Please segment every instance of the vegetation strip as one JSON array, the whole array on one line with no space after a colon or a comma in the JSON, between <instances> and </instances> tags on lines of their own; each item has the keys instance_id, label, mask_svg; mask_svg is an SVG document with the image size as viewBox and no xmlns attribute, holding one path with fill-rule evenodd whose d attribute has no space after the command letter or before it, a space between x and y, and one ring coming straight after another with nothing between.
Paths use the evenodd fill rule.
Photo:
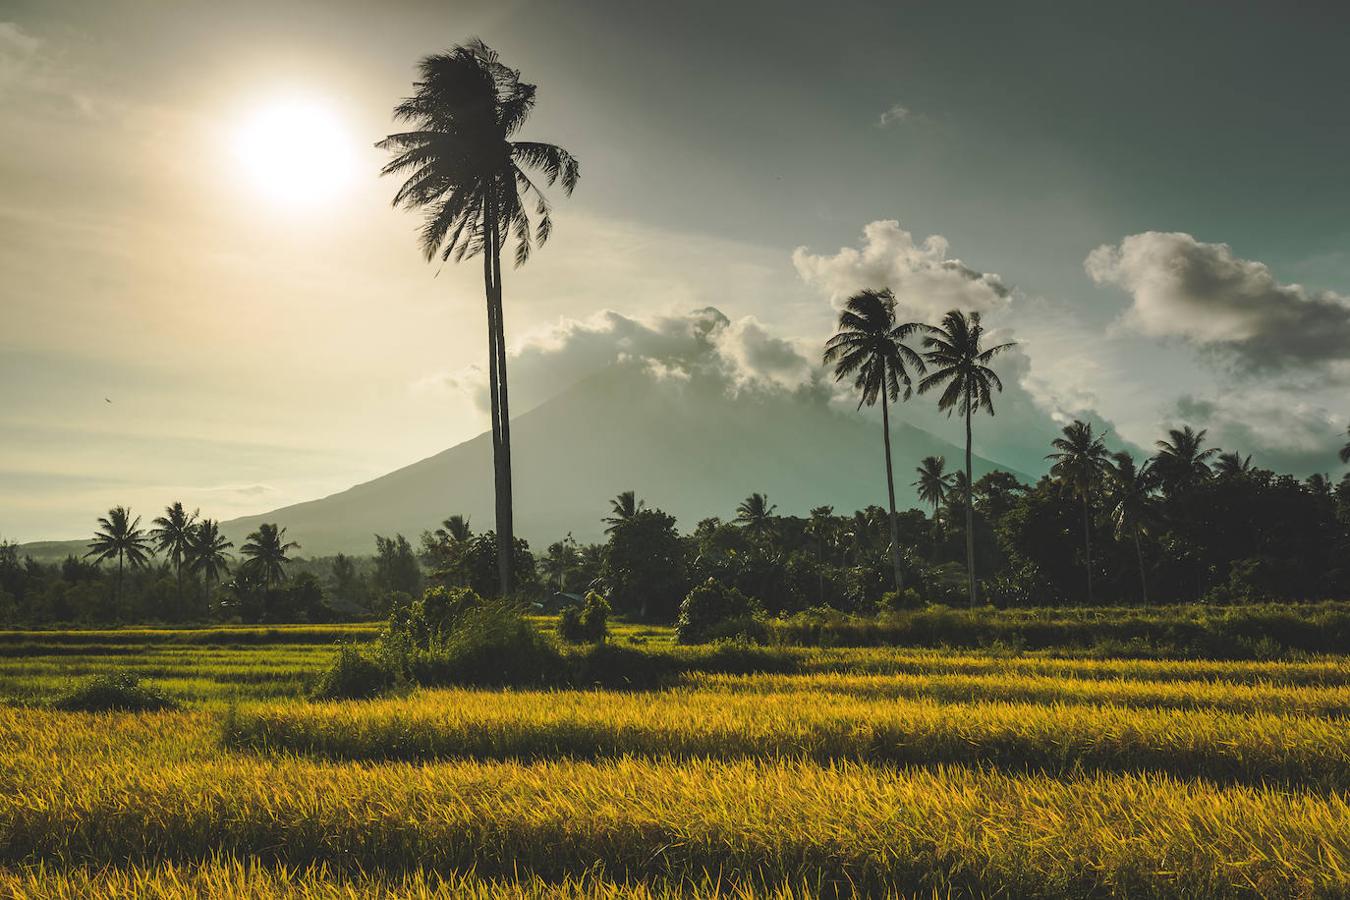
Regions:
<instances>
[{"instance_id":1,"label":"vegetation strip","mask_svg":"<svg viewBox=\"0 0 1350 900\"><path fill-rule=\"evenodd\" d=\"M488 691L446 690L366 703L288 703L252 706L226 718L223 737L230 746L373 760L606 758L633 755L680 758L803 758L825 763L851 759L898 764L961 763L1047 773L1152 771L1231 782L1264 783L1335 790L1350 789L1350 734L1340 721L1261 714L1000 703L945 704L923 699L871 700L824 692L753 694L687 690L637 694L577 691L496 693Z\"/></svg>"}]
</instances>

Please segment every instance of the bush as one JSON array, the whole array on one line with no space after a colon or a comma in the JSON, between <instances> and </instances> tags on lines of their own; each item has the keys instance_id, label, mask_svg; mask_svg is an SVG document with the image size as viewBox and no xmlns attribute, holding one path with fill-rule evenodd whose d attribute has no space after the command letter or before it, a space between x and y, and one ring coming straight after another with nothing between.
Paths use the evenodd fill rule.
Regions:
<instances>
[{"instance_id":1,"label":"bush","mask_svg":"<svg viewBox=\"0 0 1350 900\"><path fill-rule=\"evenodd\" d=\"M692 589L681 604L676 626L676 641L682 644L705 643L715 639L733 638L742 632L737 629L746 628L760 613L759 605L735 588L723 585L710 578Z\"/></svg>"},{"instance_id":2,"label":"bush","mask_svg":"<svg viewBox=\"0 0 1350 900\"><path fill-rule=\"evenodd\" d=\"M571 670L570 682L573 687L582 688L596 687L614 690L653 690L676 684L684 668L680 661L667 653L649 652L606 643L593 645L568 657Z\"/></svg>"},{"instance_id":3,"label":"bush","mask_svg":"<svg viewBox=\"0 0 1350 900\"><path fill-rule=\"evenodd\" d=\"M320 700L347 699L367 699L380 693L389 686L392 680L391 673L377 661L368 658L353 646L345 645L339 649L338 654L331 666L323 672L312 693L312 698Z\"/></svg>"},{"instance_id":4,"label":"bush","mask_svg":"<svg viewBox=\"0 0 1350 900\"><path fill-rule=\"evenodd\" d=\"M481 605L468 608L456 618L453 627L431 640L426 648L414 648L410 656L408 669L412 679L421 684L459 684L493 686L528 686L551 685L563 680L565 665L561 653L525 616L520 607L505 601L484 601Z\"/></svg>"},{"instance_id":5,"label":"bush","mask_svg":"<svg viewBox=\"0 0 1350 900\"><path fill-rule=\"evenodd\" d=\"M586 595L584 605L570 604L562 609L558 626L558 633L563 640L569 643L580 644L605 642L608 636L607 622L611 607L606 600L596 592L592 591Z\"/></svg>"},{"instance_id":6,"label":"bush","mask_svg":"<svg viewBox=\"0 0 1350 900\"><path fill-rule=\"evenodd\" d=\"M95 676L58 699L53 706L58 709L68 711L98 712L111 711L155 711L175 709L180 706L176 701L154 688L143 684L137 676L127 671L119 671Z\"/></svg>"}]
</instances>

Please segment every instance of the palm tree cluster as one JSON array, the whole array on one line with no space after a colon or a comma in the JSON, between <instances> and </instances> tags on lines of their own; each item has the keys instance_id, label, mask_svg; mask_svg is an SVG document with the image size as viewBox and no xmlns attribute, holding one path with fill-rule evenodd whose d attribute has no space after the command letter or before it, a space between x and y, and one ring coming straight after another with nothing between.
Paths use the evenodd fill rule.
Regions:
<instances>
[{"instance_id":1,"label":"palm tree cluster","mask_svg":"<svg viewBox=\"0 0 1350 900\"><path fill-rule=\"evenodd\" d=\"M98 527L84 557L98 564L112 560L118 562L113 584L113 602L115 607L120 599L125 568L140 569L149 566L156 554L161 554L174 570L178 608L183 608L183 578L184 574L202 578L208 586L219 582L230 573L232 558L228 551L235 545L221 534L218 521L201 517L198 511L188 512L180 501L165 507L164 514L153 520L153 529L141 529L141 519L124 506L115 507L98 520ZM298 543L285 540L285 528L263 522L240 549L244 560L240 566L241 573L258 578L267 589L286 580L285 565L290 562L289 551L300 548Z\"/></svg>"},{"instance_id":2,"label":"palm tree cluster","mask_svg":"<svg viewBox=\"0 0 1350 900\"><path fill-rule=\"evenodd\" d=\"M865 289L848 298L838 318L838 332L825 344L824 363L833 366L836 381L851 379L860 396L859 408L881 402L892 560L896 592L903 590L890 435L889 404L910 399L916 386L920 395L941 387L937 407L947 413L957 412L964 418L966 434L964 484L972 483L972 416L981 410L994 415L993 396L1003 385L989 363L1013 344L1009 342L986 346L984 329L979 312L949 311L938 325L897 321L895 295L888 289ZM951 485L932 456L920 467L921 497L937 509L951 491ZM977 601L973 514L969 490L962 492L965 510L968 596L972 607ZM920 335L923 351L917 351L904 342Z\"/></svg>"}]
</instances>

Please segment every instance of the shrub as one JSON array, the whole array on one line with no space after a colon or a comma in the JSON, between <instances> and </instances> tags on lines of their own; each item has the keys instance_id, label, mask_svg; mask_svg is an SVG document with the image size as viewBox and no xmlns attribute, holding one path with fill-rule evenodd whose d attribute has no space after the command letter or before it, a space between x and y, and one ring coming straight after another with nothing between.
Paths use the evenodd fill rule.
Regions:
<instances>
[{"instance_id":1,"label":"shrub","mask_svg":"<svg viewBox=\"0 0 1350 900\"><path fill-rule=\"evenodd\" d=\"M610 604L596 592L592 591L586 595L584 605L570 604L561 611L558 627L558 633L563 640L573 644L596 643L604 643L608 636L607 622L610 611Z\"/></svg>"},{"instance_id":2,"label":"shrub","mask_svg":"<svg viewBox=\"0 0 1350 900\"><path fill-rule=\"evenodd\" d=\"M653 690L677 683L684 669L681 661L667 653L649 652L607 643L593 645L568 657L571 670L570 682L574 687L585 688L597 687L614 690Z\"/></svg>"},{"instance_id":3,"label":"shrub","mask_svg":"<svg viewBox=\"0 0 1350 900\"><path fill-rule=\"evenodd\" d=\"M381 693L392 681L391 673L377 661L368 658L353 646L345 645L339 649L338 654L331 666L323 672L312 693L312 698L321 700L344 699L367 699Z\"/></svg>"},{"instance_id":4,"label":"shrub","mask_svg":"<svg viewBox=\"0 0 1350 900\"><path fill-rule=\"evenodd\" d=\"M95 676L58 699L54 704L57 709L68 711L98 712L109 711L154 711L176 709L179 705L176 701L154 688L143 684L137 676L127 671L119 671Z\"/></svg>"},{"instance_id":5,"label":"shrub","mask_svg":"<svg viewBox=\"0 0 1350 900\"><path fill-rule=\"evenodd\" d=\"M692 589L681 604L676 626L676 639L678 643L687 644L705 643L713 639L734 637L740 633L737 629L747 626L760 612L758 604L733 587L728 587L711 578Z\"/></svg>"},{"instance_id":6,"label":"shrub","mask_svg":"<svg viewBox=\"0 0 1350 900\"><path fill-rule=\"evenodd\" d=\"M493 686L551 685L563 680L565 664L559 651L525 616L519 606L504 601L484 601L481 605L470 607L457 617L450 629L441 633L424 648L413 648L409 663L409 673L419 684L457 684Z\"/></svg>"}]
</instances>

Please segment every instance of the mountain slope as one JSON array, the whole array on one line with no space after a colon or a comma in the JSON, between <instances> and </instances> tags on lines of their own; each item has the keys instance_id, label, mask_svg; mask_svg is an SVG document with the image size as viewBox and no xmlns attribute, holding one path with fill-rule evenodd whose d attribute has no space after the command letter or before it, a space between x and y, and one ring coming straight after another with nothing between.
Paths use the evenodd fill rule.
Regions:
<instances>
[{"instance_id":1,"label":"mountain slope","mask_svg":"<svg viewBox=\"0 0 1350 900\"><path fill-rule=\"evenodd\" d=\"M609 499L625 489L676 516L685 531L705 516L731 517L736 503L753 491L766 492L781 514L804 514L813 506L829 504L841 513L886 501L880 425L867 417L836 412L817 397L784 394L729 396L720 383L656 378L631 366L616 366L588 379L512 421L516 532L538 547L571 531L579 541L600 540ZM426 459L328 497L225 523L222 530L237 544L261 522L278 522L303 546L303 555L373 552L373 533L416 535L453 513L468 514L476 531L493 527L493 494L490 435L486 433ZM929 433L895 421L892 436L899 507L914 506L913 468L924 455L945 455L952 466L959 465L963 451ZM975 477L999 466L977 457Z\"/></svg>"}]
</instances>

